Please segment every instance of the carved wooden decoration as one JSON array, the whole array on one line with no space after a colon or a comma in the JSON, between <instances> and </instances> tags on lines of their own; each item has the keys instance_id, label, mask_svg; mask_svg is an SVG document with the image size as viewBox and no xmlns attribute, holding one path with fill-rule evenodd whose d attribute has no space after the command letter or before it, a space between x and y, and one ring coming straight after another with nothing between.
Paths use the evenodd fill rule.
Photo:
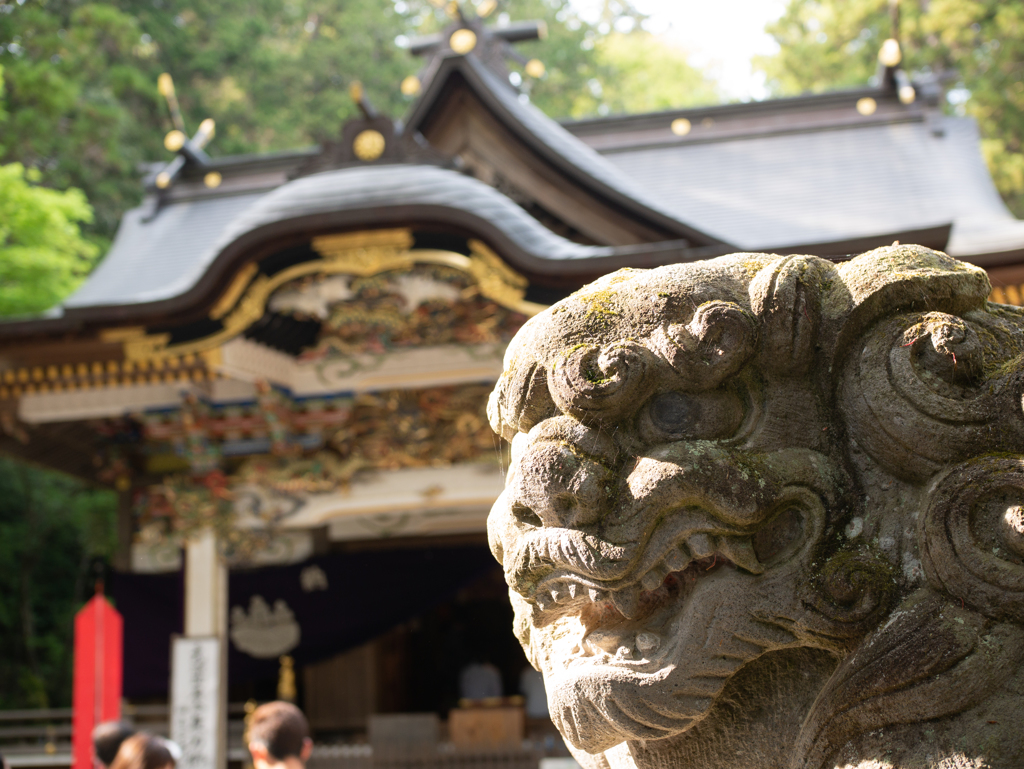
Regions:
<instances>
[{"instance_id":1,"label":"carved wooden decoration","mask_svg":"<svg viewBox=\"0 0 1024 769\"><path fill-rule=\"evenodd\" d=\"M512 443L512 467L488 522L492 551L503 565L516 614L515 630L530 660L545 675L552 717L586 769L801 767L1019 767L1024 765L1024 415L1024 312L985 301L991 290L984 271L920 246L895 246L872 251L839 266L815 257L745 254L645 271L622 270L595 282L527 322L512 343L488 410L493 428Z\"/></svg>"}]
</instances>

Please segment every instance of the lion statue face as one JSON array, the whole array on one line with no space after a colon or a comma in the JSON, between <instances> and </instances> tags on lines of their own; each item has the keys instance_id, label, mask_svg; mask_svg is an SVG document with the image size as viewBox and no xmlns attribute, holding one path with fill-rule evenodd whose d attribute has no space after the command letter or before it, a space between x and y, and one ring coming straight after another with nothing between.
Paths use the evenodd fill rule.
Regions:
<instances>
[{"instance_id":1,"label":"lion statue face","mask_svg":"<svg viewBox=\"0 0 1024 769\"><path fill-rule=\"evenodd\" d=\"M488 518L490 546L506 572L519 638L530 660L545 676L553 721L586 767L810 767L858 765L932 766L961 757L1009 767L1024 751L1017 723L1024 708L1024 633L1024 413L1024 319L1017 309L985 303L990 287L984 271L921 247L894 245L837 265L815 257L744 254L650 270L623 270L602 278L530 320L513 341L488 410L493 428L513 445L506 487Z\"/></svg>"}]
</instances>

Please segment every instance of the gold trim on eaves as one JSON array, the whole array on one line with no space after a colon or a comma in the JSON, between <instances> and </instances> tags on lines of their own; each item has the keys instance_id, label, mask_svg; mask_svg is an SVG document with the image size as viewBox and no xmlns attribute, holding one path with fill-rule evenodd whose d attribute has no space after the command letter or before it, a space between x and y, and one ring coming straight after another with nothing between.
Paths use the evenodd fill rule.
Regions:
<instances>
[{"instance_id":1,"label":"gold trim on eaves","mask_svg":"<svg viewBox=\"0 0 1024 769\"><path fill-rule=\"evenodd\" d=\"M470 256L437 249L413 249L413 236L407 228L322 236L313 239L312 248L324 257L292 266L270 276L260 275L254 263L242 269L215 304L209 315L212 320L222 320L224 329L204 338L170 346L170 334L128 334L123 340L125 359L136 361L210 351L239 335L262 317L271 294L286 283L313 274L332 275L339 274L366 277L419 264L432 264L452 267L469 275L477 282L481 295L511 310L533 317L547 306L524 300L528 281L512 269L488 246L477 240L469 240Z\"/></svg>"}]
</instances>

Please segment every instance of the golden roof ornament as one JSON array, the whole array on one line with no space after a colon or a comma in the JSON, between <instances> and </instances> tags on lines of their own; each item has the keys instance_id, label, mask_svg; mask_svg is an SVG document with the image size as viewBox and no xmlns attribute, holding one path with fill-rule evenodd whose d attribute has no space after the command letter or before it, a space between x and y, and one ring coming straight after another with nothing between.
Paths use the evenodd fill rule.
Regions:
<instances>
[{"instance_id":1,"label":"golden roof ornament","mask_svg":"<svg viewBox=\"0 0 1024 769\"><path fill-rule=\"evenodd\" d=\"M424 86L431 78L443 59L453 56L474 56L512 88L507 62L511 60L520 66L525 77L536 80L545 77L546 67L540 59L525 57L513 48L514 43L546 39L547 27L543 21L512 22L498 26L485 26L483 20L493 14L498 7L498 0L485 0L476 7L455 2L433 2L434 6L443 10L453 20L442 32L412 39L408 47L413 55L426 57L427 63L415 79L418 88L407 78L402 84L402 93L407 96L418 96Z\"/></svg>"},{"instance_id":2,"label":"golden roof ornament","mask_svg":"<svg viewBox=\"0 0 1024 769\"><path fill-rule=\"evenodd\" d=\"M899 6L898 0L889 0L889 8L891 23L891 35L880 46L877 56L879 67L878 79L884 89L894 91L902 104L907 105L914 103L917 97L917 92L907 72L899 67L904 58L900 42L900 29Z\"/></svg>"},{"instance_id":3,"label":"golden roof ornament","mask_svg":"<svg viewBox=\"0 0 1024 769\"><path fill-rule=\"evenodd\" d=\"M353 152L358 159L365 161L372 161L380 158L384 151L386 144L385 138L378 130L368 129L360 132L355 138L352 145Z\"/></svg>"},{"instance_id":4,"label":"golden roof ornament","mask_svg":"<svg viewBox=\"0 0 1024 769\"><path fill-rule=\"evenodd\" d=\"M404 96L413 97L418 96L422 89L422 85L418 77L414 75L410 75L403 79L400 88L401 92Z\"/></svg>"},{"instance_id":5,"label":"golden roof ornament","mask_svg":"<svg viewBox=\"0 0 1024 769\"><path fill-rule=\"evenodd\" d=\"M476 47L477 41L477 36L471 29L465 28L461 28L454 31L449 38L449 47L456 53L462 55L468 54Z\"/></svg>"},{"instance_id":6,"label":"golden roof ornament","mask_svg":"<svg viewBox=\"0 0 1024 769\"><path fill-rule=\"evenodd\" d=\"M895 67L899 65L902 60L902 54L899 42L894 38L888 38L883 43L879 50L878 59L881 64L886 67Z\"/></svg>"},{"instance_id":7,"label":"golden roof ornament","mask_svg":"<svg viewBox=\"0 0 1024 769\"><path fill-rule=\"evenodd\" d=\"M520 65L526 78L539 79L546 75L546 67L540 59L524 57L511 47L513 43L546 38L547 28L542 21L519 22L498 26L484 26L483 19L491 15L498 7L496 0L483 0L472 14L471 7L441 0L430 0L433 6L451 18L452 22L441 33L412 40L409 46L411 54L429 57L430 61L419 75L408 75L400 83L401 94L410 98L419 98L442 60L456 56L474 56L512 88L510 73L505 63L509 58ZM323 143L319 154L294 172L295 177L355 163L394 162L414 158L419 162L446 164L450 159L404 135L393 120L375 110L360 81L353 81L348 88L349 95L362 115L343 124L340 140L328 140Z\"/></svg>"},{"instance_id":8,"label":"golden roof ornament","mask_svg":"<svg viewBox=\"0 0 1024 769\"><path fill-rule=\"evenodd\" d=\"M185 167L190 163L203 169L211 164L211 160L203 149L215 136L215 121L211 118L207 118L201 122L195 134L189 139L177 98L172 76L165 72L158 77L157 86L159 93L165 98L174 128L165 135L163 145L170 152L176 153L176 157L162 168L154 177L153 184L160 192L169 189ZM204 174L204 185L209 188L217 188L223 179L220 172L211 170Z\"/></svg>"}]
</instances>

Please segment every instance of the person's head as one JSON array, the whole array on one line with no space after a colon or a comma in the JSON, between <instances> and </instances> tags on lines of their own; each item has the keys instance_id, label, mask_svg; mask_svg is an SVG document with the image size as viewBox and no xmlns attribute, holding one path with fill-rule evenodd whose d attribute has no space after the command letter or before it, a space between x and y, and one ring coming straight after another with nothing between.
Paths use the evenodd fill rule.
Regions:
<instances>
[{"instance_id":1,"label":"person's head","mask_svg":"<svg viewBox=\"0 0 1024 769\"><path fill-rule=\"evenodd\" d=\"M255 769L263 769L284 763L306 763L312 751L312 742L308 723L302 712L294 705L280 700L259 706L253 713L249 725L249 749Z\"/></svg>"},{"instance_id":2,"label":"person's head","mask_svg":"<svg viewBox=\"0 0 1024 769\"><path fill-rule=\"evenodd\" d=\"M92 740L96 761L104 767L109 767L113 762L123 742L129 737L136 733L136 729L126 723L118 721L109 721L98 724L92 732Z\"/></svg>"},{"instance_id":3,"label":"person's head","mask_svg":"<svg viewBox=\"0 0 1024 769\"><path fill-rule=\"evenodd\" d=\"M138 733L125 739L122 743L115 758L110 765L110 769L174 769L175 763L174 759L164 740L158 737L142 733Z\"/></svg>"}]
</instances>

